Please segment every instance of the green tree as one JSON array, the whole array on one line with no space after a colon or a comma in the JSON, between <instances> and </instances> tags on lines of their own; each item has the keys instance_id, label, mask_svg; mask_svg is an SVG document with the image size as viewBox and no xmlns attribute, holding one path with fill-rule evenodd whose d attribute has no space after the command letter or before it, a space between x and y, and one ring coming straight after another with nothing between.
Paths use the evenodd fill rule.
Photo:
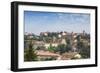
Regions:
<instances>
[{"instance_id":1,"label":"green tree","mask_svg":"<svg viewBox=\"0 0 100 73\"><path fill-rule=\"evenodd\" d=\"M66 48L66 52L69 52L71 49L72 48L71 45L70 39L66 39L66 44L67 42Z\"/></svg>"},{"instance_id":2,"label":"green tree","mask_svg":"<svg viewBox=\"0 0 100 73\"><path fill-rule=\"evenodd\" d=\"M59 44L56 50L58 52L61 54L65 52L66 52L66 46L64 44L60 44L60 46Z\"/></svg>"},{"instance_id":3,"label":"green tree","mask_svg":"<svg viewBox=\"0 0 100 73\"><path fill-rule=\"evenodd\" d=\"M55 47L51 46L53 45L51 43L49 47L48 46L48 51L53 52L55 51Z\"/></svg>"},{"instance_id":4,"label":"green tree","mask_svg":"<svg viewBox=\"0 0 100 73\"><path fill-rule=\"evenodd\" d=\"M32 42L30 42L29 47L29 48L26 52L24 56L26 62L27 61L36 61L37 60L37 56L34 51L34 48L32 48Z\"/></svg>"},{"instance_id":5,"label":"green tree","mask_svg":"<svg viewBox=\"0 0 100 73\"><path fill-rule=\"evenodd\" d=\"M82 58L90 58L90 48L86 49L86 48L82 49L81 49L80 53L82 56Z\"/></svg>"},{"instance_id":6,"label":"green tree","mask_svg":"<svg viewBox=\"0 0 100 73\"><path fill-rule=\"evenodd\" d=\"M85 45L85 42L84 44L81 40L79 43L78 41L78 46L77 46L79 50L80 55L81 53L82 58L89 58L90 56L90 46L89 45Z\"/></svg>"}]
</instances>

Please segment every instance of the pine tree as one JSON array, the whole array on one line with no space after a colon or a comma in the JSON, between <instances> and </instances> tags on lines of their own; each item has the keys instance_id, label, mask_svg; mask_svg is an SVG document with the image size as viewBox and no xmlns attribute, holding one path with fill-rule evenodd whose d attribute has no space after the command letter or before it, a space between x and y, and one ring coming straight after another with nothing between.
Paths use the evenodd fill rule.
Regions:
<instances>
[{"instance_id":1,"label":"pine tree","mask_svg":"<svg viewBox=\"0 0 100 73\"><path fill-rule=\"evenodd\" d=\"M32 48L33 44L32 46L32 40L29 45L29 48L27 52L26 53L25 57L26 61L36 61L37 60L37 56L36 56L34 48Z\"/></svg>"}]
</instances>

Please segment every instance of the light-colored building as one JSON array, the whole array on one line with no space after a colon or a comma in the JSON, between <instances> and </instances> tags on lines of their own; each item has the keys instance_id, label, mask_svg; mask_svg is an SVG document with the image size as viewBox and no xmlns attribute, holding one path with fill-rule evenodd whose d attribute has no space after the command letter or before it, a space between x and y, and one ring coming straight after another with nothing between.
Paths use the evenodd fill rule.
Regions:
<instances>
[{"instance_id":1,"label":"light-colored building","mask_svg":"<svg viewBox=\"0 0 100 73\"><path fill-rule=\"evenodd\" d=\"M36 49L39 47L44 46L44 42L42 41L35 41L33 44L33 48Z\"/></svg>"},{"instance_id":2,"label":"light-colored building","mask_svg":"<svg viewBox=\"0 0 100 73\"><path fill-rule=\"evenodd\" d=\"M63 36L60 34L58 34L58 37L61 38Z\"/></svg>"},{"instance_id":3,"label":"light-colored building","mask_svg":"<svg viewBox=\"0 0 100 73\"><path fill-rule=\"evenodd\" d=\"M60 44L68 45L67 44L65 39L62 39Z\"/></svg>"},{"instance_id":4,"label":"light-colored building","mask_svg":"<svg viewBox=\"0 0 100 73\"><path fill-rule=\"evenodd\" d=\"M58 43L46 43L43 45L47 48L50 47L51 44L53 47L57 47L58 45Z\"/></svg>"},{"instance_id":5,"label":"light-colored building","mask_svg":"<svg viewBox=\"0 0 100 73\"><path fill-rule=\"evenodd\" d=\"M81 55L79 54L77 54L73 57L79 59L81 58Z\"/></svg>"},{"instance_id":6,"label":"light-colored building","mask_svg":"<svg viewBox=\"0 0 100 73\"><path fill-rule=\"evenodd\" d=\"M64 36L68 34L66 32L62 32L63 37Z\"/></svg>"},{"instance_id":7,"label":"light-colored building","mask_svg":"<svg viewBox=\"0 0 100 73\"><path fill-rule=\"evenodd\" d=\"M46 43L43 45L47 48L51 45L54 47L56 47L61 44L67 45L66 40L65 39L61 39L55 42L47 43Z\"/></svg>"}]
</instances>

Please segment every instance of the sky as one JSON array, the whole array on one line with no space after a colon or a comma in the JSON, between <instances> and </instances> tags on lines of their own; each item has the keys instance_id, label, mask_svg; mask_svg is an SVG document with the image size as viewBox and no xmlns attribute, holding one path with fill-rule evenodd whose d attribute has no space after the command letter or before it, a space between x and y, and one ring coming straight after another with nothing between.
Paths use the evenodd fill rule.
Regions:
<instances>
[{"instance_id":1,"label":"sky","mask_svg":"<svg viewBox=\"0 0 100 73\"><path fill-rule=\"evenodd\" d=\"M83 31L83 29L86 33L90 33L90 14L86 14L85 12L85 14L81 13L69 13L65 12L67 13L57 12L45 12L29 11L24 11L24 25L25 29L24 27L25 32L37 34L35 35L39 35L41 31L42 32L59 32L63 31L70 32L82 33Z\"/></svg>"}]
</instances>

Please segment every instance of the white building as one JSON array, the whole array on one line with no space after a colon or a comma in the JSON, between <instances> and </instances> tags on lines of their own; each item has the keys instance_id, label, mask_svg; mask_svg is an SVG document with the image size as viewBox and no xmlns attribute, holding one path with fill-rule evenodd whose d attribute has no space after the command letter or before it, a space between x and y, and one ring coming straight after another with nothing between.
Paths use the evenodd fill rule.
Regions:
<instances>
[{"instance_id":1,"label":"white building","mask_svg":"<svg viewBox=\"0 0 100 73\"><path fill-rule=\"evenodd\" d=\"M62 39L61 44L67 45L66 40L64 39Z\"/></svg>"},{"instance_id":2,"label":"white building","mask_svg":"<svg viewBox=\"0 0 100 73\"><path fill-rule=\"evenodd\" d=\"M47 49L50 45L50 44L54 47L56 47L60 44L56 43L45 43L44 45Z\"/></svg>"}]
</instances>

